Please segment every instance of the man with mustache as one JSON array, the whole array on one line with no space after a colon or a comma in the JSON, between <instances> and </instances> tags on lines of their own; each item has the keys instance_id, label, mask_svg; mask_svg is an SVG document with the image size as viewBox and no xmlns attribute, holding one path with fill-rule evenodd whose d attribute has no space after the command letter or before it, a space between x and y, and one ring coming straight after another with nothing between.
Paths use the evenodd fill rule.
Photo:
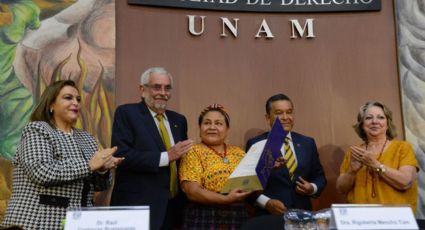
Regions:
<instances>
[{"instance_id":1,"label":"man with mustache","mask_svg":"<svg viewBox=\"0 0 425 230\"><path fill-rule=\"evenodd\" d=\"M194 141L187 139L187 122L185 116L166 109L168 100L170 99L173 86L173 79L170 73L161 67L153 67L145 71L141 76L140 90L143 100L139 103L122 105L116 109L112 133L112 146L118 146L115 156L126 158L116 170L115 185L112 193L111 206L150 205L150 229L174 229L179 227L182 219L181 215L186 199L183 192L178 188L177 167L178 161L189 149Z\"/></svg>"},{"instance_id":2,"label":"man with mustache","mask_svg":"<svg viewBox=\"0 0 425 230\"><path fill-rule=\"evenodd\" d=\"M294 108L293 103L288 96L280 93L269 98L266 103L266 119L271 128L276 118L278 118L284 130L288 133L281 149L284 161L283 167L272 172L267 183L267 185L262 194L256 200L257 206L263 208L258 210L261 214L264 208L269 214L282 214L289 209L302 209L311 210L312 206L310 200L311 197L318 197L323 190L326 184L326 180L322 166L319 159L316 145L314 139L292 131L294 124ZM267 139L268 131L249 140L246 145L246 152L255 143L262 140Z\"/></svg>"}]
</instances>

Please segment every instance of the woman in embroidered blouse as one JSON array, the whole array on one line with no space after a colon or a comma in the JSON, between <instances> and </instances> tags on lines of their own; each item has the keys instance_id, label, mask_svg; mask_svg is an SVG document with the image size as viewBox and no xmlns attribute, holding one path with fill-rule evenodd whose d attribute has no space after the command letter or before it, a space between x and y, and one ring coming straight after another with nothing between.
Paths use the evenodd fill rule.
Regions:
<instances>
[{"instance_id":1,"label":"woman in embroidered blouse","mask_svg":"<svg viewBox=\"0 0 425 230\"><path fill-rule=\"evenodd\" d=\"M117 148L108 148L98 151L95 139L89 134L83 130L74 128L74 124L77 120L81 109L79 92L74 82L69 80L56 81L46 88L41 97L39 102L31 116L31 121L24 128L22 138L13 161L14 167L13 190L4 221L0 227L18 226L24 229L61 229L60 224L66 213L68 207L92 206L93 191L105 190L110 183L110 174L108 170L117 166L123 159L111 156Z\"/></svg>"},{"instance_id":2,"label":"woman in embroidered blouse","mask_svg":"<svg viewBox=\"0 0 425 230\"><path fill-rule=\"evenodd\" d=\"M392 112L383 104L377 101L367 102L367 103L361 107L357 117L357 122L354 126L355 131L364 142L358 146L351 146L346 153L340 169L340 175L337 180L336 186L338 191L347 195L347 202L361 204L406 204L410 205L413 211L416 212L417 194L417 171L419 170L418 163L411 145L407 142L394 139L396 135L395 127L392 121Z\"/></svg>"},{"instance_id":3,"label":"woman in embroidered blouse","mask_svg":"<svg viewBox=\"0 0 425 230\"><path fill-rule=\"evenodd\" d=\"M214 104L207 107L200 115L198 121L200 131L201 143L194 145L185 156L181 159L179 173L180 177L181 187L191 202L185 212L183 224L183 229L237 229L248 217L246 206L242 201L251 193L236 189L225 195L220 193L227 179L244 156L244 151L240 148L235 146L227 145L225 141L229 128L229 117L221 105Z\"/></svg>"}]
</instances>

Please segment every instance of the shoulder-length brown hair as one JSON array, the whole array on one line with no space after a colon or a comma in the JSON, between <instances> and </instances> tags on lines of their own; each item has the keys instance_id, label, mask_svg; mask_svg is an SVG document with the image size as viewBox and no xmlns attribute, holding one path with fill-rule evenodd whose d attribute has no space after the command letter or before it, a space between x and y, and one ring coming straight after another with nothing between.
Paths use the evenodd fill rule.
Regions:
<instances>
[{"instance_id":1,"label":"shoulder-length brown hair","mask_svg":"<svg viewBox=\"0 0 425 230\"><path fill-rule=\"evenodd\" d=\"M386 135L389 140L390 140L394 139L397 135L396 130L396 128L393 122L391 110L385 105L382 103L378 101L371 101L366 103L360 107L360 110L357 116L357 123L352 127L356 130L355 131L360 138L367 143L368 142L366 133L364 132L363 127L364 120L366 111L371 107L374 106L378 107L382 109L387 120L387 124L388 130L387 128Z\"/></svg>"},{"instance_id":2,"label":"shoulder-length brown hair","mask_svg":"<svg viewBox=\"0 0 425 230\"><path fill-rule=\"evenodd\" d=\"M62 80L51 83L46 89L45 89L39 101L31 115L30 120L31 121L44 121L46 122L53 127L54 127L54 123L53 114L50 110L51 105L54 103L61 90L66 86L70 86L78 90L76 86L74 81L70 80Z\"/></svg>"}]
</instances>

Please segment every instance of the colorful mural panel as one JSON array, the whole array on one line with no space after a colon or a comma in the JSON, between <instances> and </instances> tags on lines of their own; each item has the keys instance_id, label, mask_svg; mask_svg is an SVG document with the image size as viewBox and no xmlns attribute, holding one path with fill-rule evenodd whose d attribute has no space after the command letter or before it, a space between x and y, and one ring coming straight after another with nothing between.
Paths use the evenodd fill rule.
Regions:
<instances>
[{"instance_id":1,"label":"colorful mural panel","mask_svg":"<svg viewBox=\"0 0 425 230\"><path fill-rule=\"evenodd\" d=\"M414 145L415 152L420 166L418 181L419 193L417 216L420 219L425 219L425 92L425 26L423 22L425 15L424 0L411 1L397 0L396 2L398 46L399 60L400 82L405 131L407 140Z\"/></svg>"},{"instance_id":2,"label":"colorful mural panel","mask_svg":"<svg viewBox=\"0 0 425 230\"><path fill-rule=\"evenodd\" d=\"M58 1L40 0L1 0L0 6L0 69L0 159L0 210L0 220L7 200L10 195L11 172L10 161L13 157L23 127L27 122L33 109L45 87L53 81L60 79L71 79L78 83L82 99L82 112L76 126L86 130L96 137L101 147L109 146L114 105L115 53L115 2L111 0L62 0Z\"/></svg>"}]
</instances>

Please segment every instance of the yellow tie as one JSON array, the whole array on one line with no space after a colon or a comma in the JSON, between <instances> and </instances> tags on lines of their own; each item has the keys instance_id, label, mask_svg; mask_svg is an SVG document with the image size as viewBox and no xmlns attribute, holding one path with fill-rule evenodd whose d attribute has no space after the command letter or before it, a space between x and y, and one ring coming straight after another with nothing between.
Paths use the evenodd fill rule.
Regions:
<instances>
[{"instance_id":1,"label":"yellow tie","mask_svg":"<svg viewBox=\"0 0 425 230\"><path fill-rule=\"evenodd\" d=\"M291 179L293 179L294 173L295 170L297 166L297 162L295 158L295 156L292 151L289 144L290 138L288 137L286 137L284 143L285 141L285 148L284 146L285 151L285 155L284 157Z\"/></svg>"},{"instance_id":2,"label":"yellow tie","mask_svg":"<svg viewBox=\"0 0 425 230\"><path fill-rule=\"evenodd\" d=\"M178 189L177 186L177 168L176 163L175 161L171 161L169 162L170 174L170 189L171 197L175 197L177 194ZM157 114L156 117L159 122L159 126L160 134L167 151L171 148L171 144L169 135L164 123L164 116L161 114Z\"/></svg>"}]
</instances>

